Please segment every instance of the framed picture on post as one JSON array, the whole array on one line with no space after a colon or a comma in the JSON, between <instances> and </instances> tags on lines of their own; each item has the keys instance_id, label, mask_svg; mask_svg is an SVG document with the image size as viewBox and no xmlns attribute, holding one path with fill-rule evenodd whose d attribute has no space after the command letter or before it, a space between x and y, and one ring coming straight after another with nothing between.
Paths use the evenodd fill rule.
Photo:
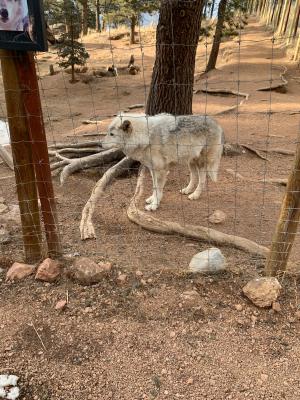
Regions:
<instances>
[{"instance_id":1,"label":"framed picture on post","mask_svg":"<svg viewBox=\"0 0 300 400\"><path fill-rule=\"evenodd\" d=\"M42 0L0 0L0 48L5 49L23 51L47 51L47 46L46 31L43 8L42 4Z\"/></svg>"}]
</instances>

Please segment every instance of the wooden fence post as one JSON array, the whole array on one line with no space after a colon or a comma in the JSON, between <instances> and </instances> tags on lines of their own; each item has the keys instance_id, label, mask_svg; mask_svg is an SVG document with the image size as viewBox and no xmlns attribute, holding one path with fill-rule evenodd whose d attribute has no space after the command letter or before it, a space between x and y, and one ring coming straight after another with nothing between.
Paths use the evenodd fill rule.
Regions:
<instances>
[{"instance_id":1,"label":"wooden fence post","mask_svg":"<svg viewBox=\"0 0 300 400\"><path fill-rule=\"evenodd\" d=\"M270 251L265 268L265 272L267 276L274 276L285 271L294 240L297 233L297 230L300 218L300 142L297 146L294 167L289 177L285 196L281 208L280 216L277 224Z\"/></svg>"},{"instance_id":2,"label":"wooden fence post","mask_svg":"<svg viewBox=\"0 0 300 400\"><path fill-rule=\"evenodd\" d=\"M16 65L16 52L8 50L1 50L1 63L7 110L12 152L13 156L16 185L20 210L22 227L25 256L26 262L35 262L42 258L41 249L41 232L39 210L34 167L31 148L26 116L18 76Z\"/></svg>"},{"instance_id":3,"label":"wooden fence post","mask_svg":"<svg viewBox=\"0 0 300 400\"><path fill-rule=\"evenodd\" d=\"M54 257L61 255L61 246L58 225L55 199L48 153L47 141L44 126L43 117L34 57L33 52L19 52L16 61L20 86L22 90L22 96L27 118L28 126L32 149L34 165L37 182L37 186L39 194L43 219L45 230L49 256Z\"/></svg>"}]
</instances>

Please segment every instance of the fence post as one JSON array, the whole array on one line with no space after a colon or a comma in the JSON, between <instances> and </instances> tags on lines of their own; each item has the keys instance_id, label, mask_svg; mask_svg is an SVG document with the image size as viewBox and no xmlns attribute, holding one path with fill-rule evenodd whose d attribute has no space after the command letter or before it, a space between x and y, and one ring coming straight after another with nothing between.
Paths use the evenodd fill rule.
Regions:
<instances>
[{"instance_id":1,"label":"fence post","mask_svg":"<svg viewBox=\"0 0 300 400\"><path fill-rule=\"evenodd\" d=\"M13 156L16 185L21 218L25 256L26 262L35 262L42 258L41 249L41 232L39 211L34 166L33 167L32 149L30 145L30 139L27 124L26 115L19 83L16 65L16 52L8 50L1 50L1 64L5 94L7 109L8 120L10 132L12 154Z\"/></svg>"},{"instance_id":2,"label":"fence post","mask_svg":"<svg viewBox=\"0 0 300 400\"><path fill-rule=\"evenodd\" d=\"M273 238L270 251L265 268L265 272L267 276L276 276L277 274L285 271L294 240L297 233L297 229L300 218L300 143L297 144L294 166L292 171L289 177L285 195L283 201L279 218Z\"/></svg>"},{"instance_id":3,"label":"fence post","mask_svg":"<svg viewBox=\"0 0 300 400\"><path fill-rule=\"evenodd\" d=\"M45 230L48 249L48 255L54 257L61 255L61 246L59 234L56 206L49 160L47 142L44 126L41 102L35 64L34 56L32 52L19 52L16 61L19 81L22 92L22 96L26 114L33 155L33 158L38 190L39 194L43 219Z\"/></svg>"}]
</instances>

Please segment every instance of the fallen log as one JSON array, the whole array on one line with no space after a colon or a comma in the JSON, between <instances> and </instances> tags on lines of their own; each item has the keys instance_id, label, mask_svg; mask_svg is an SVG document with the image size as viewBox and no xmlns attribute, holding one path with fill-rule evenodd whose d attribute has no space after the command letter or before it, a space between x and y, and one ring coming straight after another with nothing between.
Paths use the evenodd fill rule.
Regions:
<instances>
[{"instance_id":1,"label":"fallen log","mask_svg":"<svg viewBox=\"0 0 300 400\"><path fill-rule=\"evenodd\" d=\"M158 219L147 213L138 209L137 205L143 194L145 171L145 167L143 167L138 179L135 193L131 201L127 211L128 219L145 229L151 231L164 234L179 234L183 236L206 241L213 242L218 245L227 245L261 256L265 257L269 254L269 249L245 238L237 236L226 234L211 228L186 224L182 225L175 222Z\"/></svg>"}]
</instances>

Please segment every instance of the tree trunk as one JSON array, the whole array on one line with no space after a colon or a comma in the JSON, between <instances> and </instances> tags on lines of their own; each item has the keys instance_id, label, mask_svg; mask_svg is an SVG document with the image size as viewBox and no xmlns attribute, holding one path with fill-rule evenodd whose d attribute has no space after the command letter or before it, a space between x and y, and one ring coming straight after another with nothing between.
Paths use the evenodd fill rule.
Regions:
<instances>
[{"instance_id":1,"label":"tree trunk","mask_svg":"<svg viewBox=\"0 0 300 400\"><path fill-rule=\"evenodd\" d=\"M204 4L204 0L189 2L181 0L162 0L160 10L159 20L157 28L156 47L156 57L146 109L146 114L153 115L164 112L174 114L192 114L192 103L196 52L199 39L202 13Z\"/></svg>"},{"instance_id":2,"label":"tree trunk","mask_svg":"<svg viewBox=\"0 0 300 400\"><path fill-rule=\"evenodd\" d=\"M86 0L82 0L82 35L84 36L88 34L88 1Z\"/></svg>"},{"instance_id":3,"label":"tree trunk","mask_svg":"<svg viewBox=\"0 0 300 400\"><path fill-rule=\"evenodd\" d=\"M75 83L76 79L75 81L75 67L73 63L72 62L71 69L71 83Z\"/></svg>"},{"instance_id":4,"label":"tree trunk","mask_svg":"<svg viewBox=\"0 0 300 400\"><path fill-rule=\"evenodd\" d=\"M96 0L96 30L97 32L101 32L100 14L100 5L99 0Z\"/></svg>"},{"instance_id":5,"label":"tree trunk","mask_svg":"<svg viewBox=\"0 0 300 400\"><path fill-rule=\"evenodd\" d=\"M130 34L130 44L135 44L135 28L137 23L137 19L136 15L132 15L130 19L130 29L131 27Z\"/></svg>"},{"instance_id":6,"label":"tree trunk","mask_svg":"<svg viewBox=\"0 0 300 400\"><path fill-rule=\"evenodd\" d=\"M227 0L221 0L219 4L218 13L218 18L215 32L213 44L210 55L208 63L206 68L206 72L208 72L214 69L215 69L218 56L219 52L220 44L222 36L223 27L225 18L225 14L227 2Z\"/></svg>"},{"instance_id":7,"label":"tree trunk","mask_svg":"<svg viewBox=\"0 0 300 400\"><path fill-rule=\"evenodd\" d=\"M210 19L214 18L213 17L214 10L215 4L215 0L212 0L211 8L210 13Z\"/></svg>"}]
</instances>

